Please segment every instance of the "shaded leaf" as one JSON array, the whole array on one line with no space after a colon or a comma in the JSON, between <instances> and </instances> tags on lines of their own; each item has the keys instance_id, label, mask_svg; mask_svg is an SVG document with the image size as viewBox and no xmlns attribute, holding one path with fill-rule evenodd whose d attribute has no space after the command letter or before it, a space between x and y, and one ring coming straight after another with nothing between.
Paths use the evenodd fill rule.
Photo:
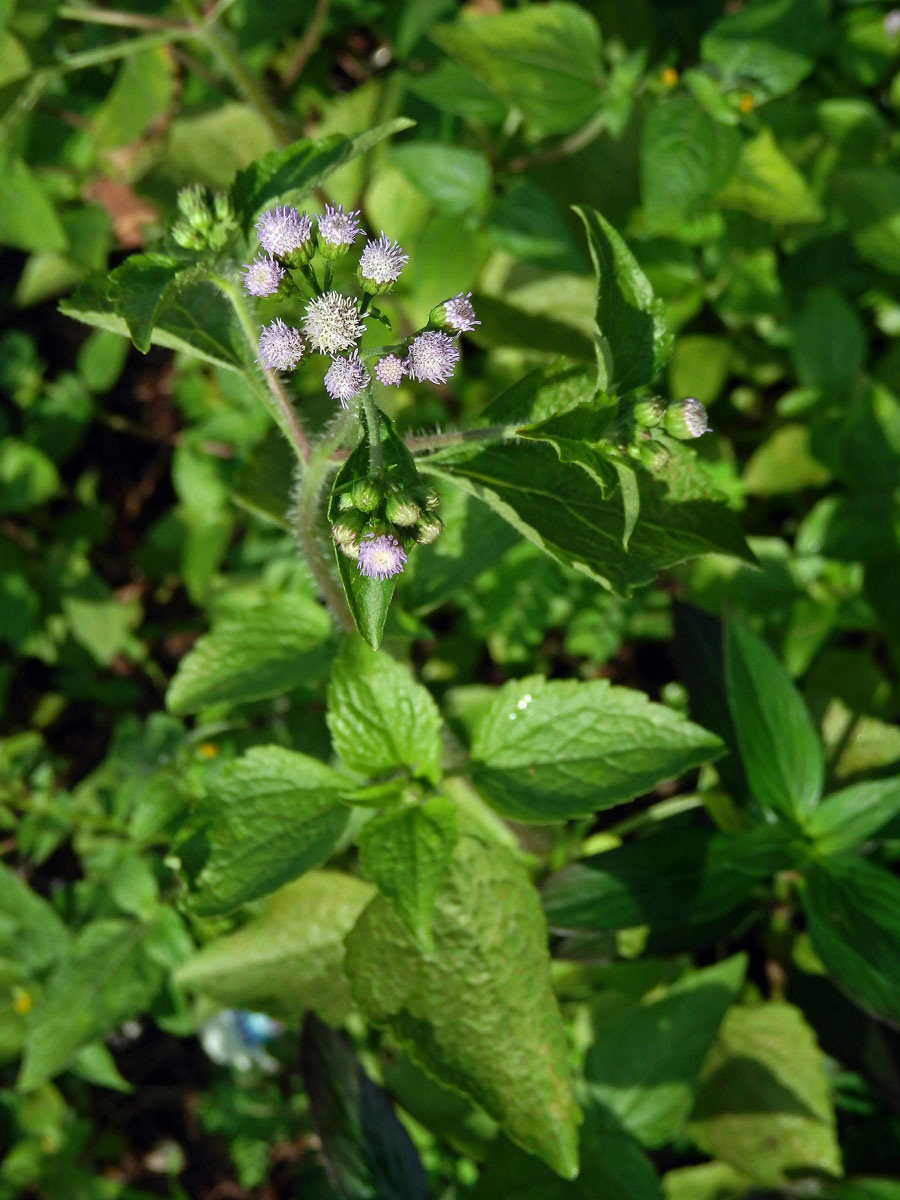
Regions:
<instances>
[{"instance_id":1,"label":"shaded leaf","mask_svg":"<svg viewBox=\"0 0 900 1200\"><path fill-rule=\"evenodd\" d=\"M748 77L762 84L771 96L791 92L812 70L828 33L828 0L752 0L742 8L729 12L713 25L705 35L701 45L703 60L713 65L730 81Z\"/></svg>"},{"instance_id":2,"label":"shaded leaf","mask_svg":"<svg viewBox=\"0 0 900 1200\"><path fill-rule=\"evenodd\" d=\"M807 833L814 839L818 853L829 855L857 849L887 824L900 814L900 778L878 779L853 785L826 797L813 814L807 825Z\"/></svg>"}]
</instances>

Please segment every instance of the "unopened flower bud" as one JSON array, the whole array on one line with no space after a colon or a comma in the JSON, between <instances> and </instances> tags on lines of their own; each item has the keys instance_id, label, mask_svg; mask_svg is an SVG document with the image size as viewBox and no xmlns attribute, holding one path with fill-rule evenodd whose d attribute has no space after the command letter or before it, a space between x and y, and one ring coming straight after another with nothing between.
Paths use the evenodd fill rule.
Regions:
<instances>
[{"instance_id":1,"label":"unopened flower bud","mask_svg":"<svg viewBox=\"0 0 900 1200\"><path fill-rule=\"evenodd\" d=\"M443 522L437 517L431 513L425 512L420 518L413 530L413 537L416 542L423 545L429 545L436 541L444 529Z\"/></svg>"},{"instance_id":2,"label":"unopened flower bud","mask_svg":"<svg viewBox=\"0 0 900 1200\"><path fill-rule=\"evenodd\" d=\"M172 227L172 236L177 245L187 250L198 251L205 249L206 241L202 234L193 228L184 220L179 220Z\"/></svg>"},{"instance_id":3,"label":"unopened flower bud","mask_svg":"<svg viewBox=\"0 0 900 1200\"><path fill-rule=\"evenodd\" d=\"M332 535L336 543L343 549L356 544L362 532L366 519L361 512L352 509L344 513L342 513L332 526Z\"/></svg>"},{"instance_id":4,"label":"unopened flower bud","mask_svg":"<svg viewBox=\"0 0 900 1200\"><path fill-rule=\"evenodd\" d=\"M212 215L209 208L205 188L200 185L193 185L180 190L177 197L177 208L191 228L202 234L207 233L212 223Z\"/></svg>"},{"instance_id":5,"label":"unopened flower bud","mask_svg":"<svg viewBox=\"0 0 900 1200\"><path fill-rule=\"evenodd\" d=\"M640 448L640 460L647 469L654 473L664 469L671 457L670 451L660 443L652 440L643 443Z\"/></svg>"},{"instance_id":6,"label":"unopened flower bud","mask_svg":"<svg viewBox=\"0 0 900 1200\"><path fill-rule=\"evenodd\" d=\"M664 421L665 430L670 436L682 440L689 440L699 437L709 430L706 408L697 398L687 398L669 405L666 410Z\"/></svg>"},{"instance_id":7,"label":"unopened flower bud","mask_svg":"<svg viewBox=\"0 0 900 1200\"><path fill-rule=\"evenodd\" d=\"M666 410L666 406L663 400L657 396L639 401L633 408L633 418L637 424L646 428L651 428L662 425Z\"/></svg>"},{"instance_id":8,"label":"unopened flower bud","mask_svg":"<svg viewBox=\"0 0 900 1200\"><path fill-rule=\"evenodd\" d=\"M434 509L438 507L440 503L440 495L433 489L429 488L424 491L421 500L421 507L428 509Z\"/></svg>"},{"instance_id":9,"label":"unopened flower bud","mask_svg":"<svg viewBox=\"0 0 900 1200\"><path fill-rule=\"evenodd\" d=\"M421 510L412 495L404 491L396 491L389 495L386 503L385 512L387 520L398 526L405 527L415 525L421 514Z\"/></svg>"},{"instance_id":10,"label":"unopened flower bud","mask_svg":"<svg viewBox=\"0 0 900 1200\"><path fill-rule=\"evenodd\" d=\"M351 491L353 506L360 511L366 513L374 511L382 501L383 495L383 489L379 480L373 477L367 477L356 480Z\"/></svg>"}]
</instances>

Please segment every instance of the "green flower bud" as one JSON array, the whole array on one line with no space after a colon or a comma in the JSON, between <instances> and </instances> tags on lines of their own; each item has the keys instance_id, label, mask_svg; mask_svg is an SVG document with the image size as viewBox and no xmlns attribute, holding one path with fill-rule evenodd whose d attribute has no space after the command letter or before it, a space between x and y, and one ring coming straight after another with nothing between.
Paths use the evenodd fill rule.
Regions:
<instances>
[{"instance_id":1,"label":"green flower bud","mask_svg":"<svg viewBox=\"0 0 900 1200\"><path fill-rule=\"evenodd\" d=\"M680 440L689 440L699 437L709 430L706 408L697 398L687 398L667 406L663 427L669 435Z\"/></svg>"},{"instance_id":2,"label":"green flower bud","mask_svg":"<svg viewBox=\"0 0 900 1200\"><path fill-rule=\"evenodd\" d=\"M177 206L179 211L185 219L190 227L203 234L208 232L212 224L212 217L207 200L206 189L200 185L193 185L181 190L177 197Z\"/></svg>"},{"instance_id":3,"label":"green flower bud","mask_svg":"<svg viewBox=\"0 0 900 1200\"><path fill-rule=\"evenodd\" d=\"M351 491L345 491L338 497L338 511L345 512L354 508Z\"/></svg>"},{"instance_id":4,"label":"green flower bud","mask_svg":"<svg viewBox=\"0 0 900 1200\"><path fill-rule=\"evenodd\" d=\"M661 443L654 441L647 441L640 447L640 460L647 469L654 473L664 469L671 457L670 451Z\"/></svg>"},{"instance_id":5,"label":"green flower bud","mask_svg":"<svg viewBox=\"0 0 900 1200\"><path fill-rule=\"evenodd\" d=\"M658 397L644 399L636 403L633 409L633 418L638 425L648 428L652 428L662 424L666 410L666 406L662 399Z\"/></svg>"},{"instance_id":6,"label":"green flower bud","mask_svg":"<svg viewBox=\"0 0 900 1200\"><path fill-rule=\"evenodd\" d=\"M336 543L343 549L351 546L357 543L366 521L365 515L353 509L340 515L332 527L332 535Z\"/></svg>"},{"instance_id":7,"label":"green flower bud","mask_svg":"<svg viewBox=\"0 0 900 1200\"><path fill-rule=\"evenodd\" d=\"M395 491L388 496L385 509L385 514L388 520L398 526L406 527L415 525L421 514L421 510L412 495L405 491Z\"/></svg>"},{"instance_id":8,"label":"green flower bud","mask_svg":"<svg viewBox=\"0 0 900 1200\"><path fill-rule=\"evenodd\" d=\"M358 479L354 484L351 491L353 506L361 512L369 513L375 510L380 504L383 498L383 488L379 480L373 477Z\"/></svg>"},{"instance_id":9,"label":"green flower bud","mask_svg":"<svg viewBox=\"0 0 900 1200\"><path fill-rule=\"evenodd\" d=\"M172 236L177 245L187 250L200 251L204 249L206 245L204 237L184 221L177 221L172 228Z\"/></svg>"},{"instance_id":10,"label":"green flower bud","mask_svg":"<svg viewBox=\"0 0 900 1200\"><path fill-rule=\"evenodd\" d=\"M420 507L431 510L436 509L440 503L440 495L433 489L427 489L422 494L420 502Z\"/></svg>"},{"instance_id":11,"label":"green flower bud","mask_svg":"<svg viewBox=\"0 0 900 1200\"><path fill-rule=\"evenodd\" d=\"M413 538L418 544L429 545L436 541L442 532L444 527L442 521L431 513L424 513L416 524L413 530Z\"/></svg>"}]
</instances>

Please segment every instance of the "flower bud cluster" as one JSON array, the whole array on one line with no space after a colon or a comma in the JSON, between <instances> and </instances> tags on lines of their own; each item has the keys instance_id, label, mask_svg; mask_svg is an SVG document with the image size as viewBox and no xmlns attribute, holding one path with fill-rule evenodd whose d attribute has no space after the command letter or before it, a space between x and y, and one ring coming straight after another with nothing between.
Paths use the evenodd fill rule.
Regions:
<instances>
[{"instance_id":1,"label":"flower bud cluster","mask_svg":"<svg viewBox=\"0 0 900 1200\"><path fill-rule=\"evenodd\" d=\"M372 474L358 479L339 499L337 517L332 527L332 537L343 554L357 562L360 574L382 581L402 572L407 560L405 548L411 541L421 544L432 544L442 532L443 524L433 511L439 502L438 494L421 486L401 487L385 480L382 475Z\"/></svg>"},{"instance_id":2,"label":"flower bud cluster","mask_svg":"<svg viewBox=\"0 0 900 1200\"><path fill-rule=\"evenodd\" d=\"M706 408L700 401L692 397L666 404L660 397L652 397L637 401L632 410L632 416L636 425L645 429L663 428L668 435L679 440L689 440L697 438L709 431L709 427Z\"/></svg>"},{"instance_id":3,"label":"flower bud cluster","mask_svg":"<svg viewBox=\"0 0 900 1200\"><path fill-rule=\"evenodd\" d=\"M208 189L199 184L180 190L177 199L177 208L179 215L172 227L171 234L177 245L184 249L200 252L206 250L218 251L224 248L238 225L228 196L220 192L210 196Z\"/></svg>"}]
</instances>

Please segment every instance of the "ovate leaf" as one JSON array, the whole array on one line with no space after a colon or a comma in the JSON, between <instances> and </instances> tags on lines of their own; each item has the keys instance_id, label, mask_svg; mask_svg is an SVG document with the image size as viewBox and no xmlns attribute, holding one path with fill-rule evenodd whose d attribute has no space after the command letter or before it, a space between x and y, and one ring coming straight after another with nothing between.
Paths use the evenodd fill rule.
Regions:
<instances>
[{"instance_id":1,"label":"ovate leaf","mask_svg":"<svg viewBox=\"0 0 900 1200\"><path fill-rule=\"evenodd\" d=\"M341 1023L352 1004L344 972L344 939L374 894L374 888L358 878L333 871L313 871L280 889L268 901L262 913L236 932L209 943L177 971L175 981L181 986L197 992L226 1007L257 1009L294 1024L310 1009L332 1024Z\"/></svg>"},{"instance_id":2,"label":"ovate leaf","mask_svg":"<svg viewBox=\"0 0 900 1200\"><path fill-rule=\"evenodd\" d=\"M545 927L536 894L523 867L503 849L464 836L456 847L448 876L438 895L433 921L434 950L423 953L389 900L380 897L371 903L347 941L347 968L354 996L371 1020L388 1026L392 1034L427 1072L484 1108L516 1142L540 1157L566 1179L577 1174L577 1110L571 1089L565 1033L550 983Z\"/></svg>"},{"instance_id":3,"label":"ovate leaf","mask_svg":"<svg viewBox=\"0 0 900 1200\"><path fill-rule=\"evenodd\" d=\"M643 692L610 686L608 681L548 681L537 675L505 684L481 718L472 743L473 778L481 794L502 814L523 821L561 821L625 802L649 790L662 780L676 778L691 768L716 758L723 748L719 739L666 707L650 702Z\"/></svg>"}]
</instances>

